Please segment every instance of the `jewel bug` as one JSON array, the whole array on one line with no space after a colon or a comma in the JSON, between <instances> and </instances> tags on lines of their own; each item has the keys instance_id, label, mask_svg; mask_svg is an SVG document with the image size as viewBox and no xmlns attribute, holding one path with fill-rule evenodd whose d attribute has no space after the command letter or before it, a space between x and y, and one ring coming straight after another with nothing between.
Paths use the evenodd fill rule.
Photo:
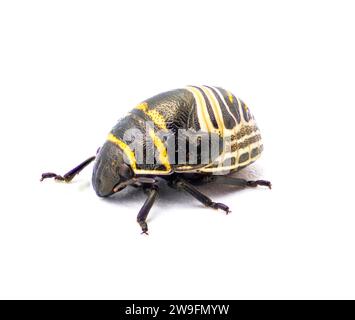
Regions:
<instances>
[{"instance_id":1,"label":"jewel bug","mask_svg":"<svg viewBox=\"0 0 355 320\"><path fill-rule=\"evenodd\" d=\"M215 202L198 190L195 183L216 183L241 187L271 186L271 182L264 180L250 181L229 176L229 174L241 170L259 158L263 148L260 131L250 110L242 100L223 88L208 86L188 86L184 88L173 90L159 94L140 103L127 115L117 122L109 134L106 141L96 154L62 176L51 172L43 173L41 179L52 178L59 181L70 182L78 173L95 160L92 178L92 186L99 197L109 197L129 186L143 189L147 194L147 199L136 217L143 233L149 232L146 220L149 212L157 198L159 190L158 181L164 178L170 187L185 191L208 207L230 212L227 205Z\"/></svg>"}]
</instances>

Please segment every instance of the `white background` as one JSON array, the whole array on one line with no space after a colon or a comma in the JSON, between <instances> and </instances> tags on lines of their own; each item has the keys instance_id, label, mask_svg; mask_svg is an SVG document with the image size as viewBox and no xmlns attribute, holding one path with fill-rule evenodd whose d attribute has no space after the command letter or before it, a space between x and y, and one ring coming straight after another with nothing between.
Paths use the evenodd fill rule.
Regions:
<instances>
[{"instance_id":1,"label":"white background","mask_svg":"<svg viewBox=\"0 0 355 320\"><path fill-rule=\"evenodd\" d=\"M258 298L355 298L354 145L355 70L354 9L352 1L151 1L2 1L0 5L0 108L1 112L0 251L0 298L197 298ZM205 208L188 195L164 188L149 218L150 236L141 235L135 217L146 197L139 191L127 191L111 200L97 198L91 186L91 166L68 185L52 181L38 182L42 171L54 171L62 174L95 153L116 121L139 102L157 93L188 84L208 84L226 87L247 102L256 117L264 139L265 151L260 161L239 175L267 179L273 181L273 191L263 188L243 190L210 185L202 188L213 199L228 204L233 212L229 215Z\"/></svg>"}]
</instances>

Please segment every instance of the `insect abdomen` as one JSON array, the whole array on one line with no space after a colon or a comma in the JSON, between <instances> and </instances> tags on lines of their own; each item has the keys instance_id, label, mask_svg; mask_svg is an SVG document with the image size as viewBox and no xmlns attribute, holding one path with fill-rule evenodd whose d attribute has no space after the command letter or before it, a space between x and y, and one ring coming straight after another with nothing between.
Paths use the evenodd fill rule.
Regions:
<instances>
[{"instance_id":1,"label":"insect abdomen","mask_svg":"<svg viewBox=\"0 0 355 320\"><path fill-rule=\"evenodd\" d=\"M110 133L108 140L124 150L131 163L132 167L136 174L166 175L174 172L193 172L210 173L237 170L253 162L259 157L262 150L261 136L254 119L244 102L225 89L208 86L189 86L184 89L178 89L159 94L141 103L126 117L117 124ZM180 164L177 157L168 153L169 139L164 140L157 132L170 134L176 142L175 149L177 154L180 148L178 144L177 134L180 129L188 130L194 134L207 133L210 137L210 144L213 137L217 137L220 144L217 154L206 163ZM137 162L137 154L130 149L124 135L127 129L139 129L143 134L141 143L144 147L144 158L152 153L158 155L160 163L149 164ZM147 138L151 140L150 148L143 140ZM197 151L201 150L201 145L197 145ZM187 162L190 154L187 152ZM197 158L201 158L199 153Z\"/></svg>"},{"instance_id":2,"label":"insect abdomen","mask_svg":"<svg viewBox=\"0 0 355 320\"><path fill-rule=\"evenodd\" d=\"M207 86L190 86L186 88L194 95L197 107L197 116L199 120L200 126L209 132L217 133L223 138L224 144L224 151L213 163L199 169L198 172L209 173L236 171L248 165L256 160L260 155L263 149L260 133L254 118L249 109L243 101L235 96L230 92L222 88ZM215 125L215 119L218 119L218 126ZM213 108L207 107L212 105Z\"/></svg>"}]
</instances>

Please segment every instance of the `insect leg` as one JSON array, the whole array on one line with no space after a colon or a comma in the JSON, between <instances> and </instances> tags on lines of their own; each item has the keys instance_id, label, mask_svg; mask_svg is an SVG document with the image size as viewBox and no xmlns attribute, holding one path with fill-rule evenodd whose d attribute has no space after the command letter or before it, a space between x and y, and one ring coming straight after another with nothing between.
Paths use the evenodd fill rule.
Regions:
<instances>
[{"instance_id":1,"label":"insect leg","mask_svg":"<svg viewBox=\"0 0 355 320\"><path fill-rule=\"evenodd\" d=\"M204 178L204 182L211 182L229 185L244 187L250 187L265 186L269 187L270 190L272 186L270 181L262 180L258 180L252 181L254 180L248 180L237 178L225 176L209 176Z\"/></svg>"},{"instance_id":2,"label":"insect leg","mask_svg":"<svg viewBox=\"0 0 355 320\"><path fill-rule=\"evenodd\" d=\"M78 174L88 165L96 158L96 156L92 156L71 170L67 172L64 176L58 175L54 173L50 172L46 173L43 173L41 178L40 181L42 181L45 179L50 178L54 178L55 180L69 182L74 178L74 176Z\"/></svg>"},{"instance_id":3,"label":"insect leg","mask_svg":"<svg viewBox=\"0 0 355 320\"><path fill-rule=\"evenodd\" d=\"M187 192L195 198L206 206L209 207L216 209L221 209L224 211L228 214L230 212L229 207L221 203L216 203L214 202L208 197L202 193L195 187L186 181L181 179L172 182L172 186L177 189L179 190L183 190Z\"/></svg>"},{"instance_id":4,"label":"insect leg","mask_svg":"<svg viewBox=\"0 0 355 320\"><path fill-rule=\"evenodd\" d=\"M148 196L143 206L139 212L137 216L137 221L141 227L142 231L142 233L148 234L148 227L146 221L148 215L158 195L158 186L154 185L145 190L148 192Z\"/></svg>"}]
</instances>

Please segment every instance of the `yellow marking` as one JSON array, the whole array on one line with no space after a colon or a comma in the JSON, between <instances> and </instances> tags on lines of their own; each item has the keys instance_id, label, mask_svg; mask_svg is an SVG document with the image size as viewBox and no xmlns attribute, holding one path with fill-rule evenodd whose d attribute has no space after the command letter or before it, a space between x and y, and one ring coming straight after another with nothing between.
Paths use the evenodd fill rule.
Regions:
<instances>
[{"instance_id":1,"label":"yellow marking","mask_svg":"<svg viewBox=\"0 0 355 320\"><path fill-rule=\"evenodd\" d=\"M244 103L246 113L249 120L250 122L251 118L251 114L250 114L248 106Z\"/></svg>"},{"instance_id":2,"label":"yellow marking","mask_svg":"<svg viewBox=\"0 0 355 320\"><path fill-rule=\"evenodd\" d=\"M148 109L148 104L145 102L140 104L135 108L142 111L151 118L155 125L160 129L165 130L163 131L168 131L166 124L165 118L156 110L155 109L151 110Z\"/></svg>"},{"instance_id":3,"label":"yellow marking","mask_svg":"<svg viewBox=\"0 0 355 320\"><path fill-rule=\"evenodd\" d=\"M162 170L150 170L140 169L136 169L135 172L136 174L145 175L168 175L172 173L170 171Z\"/></svg>"},{"instance_id":4,"label":"yellow marking","mask_svg":"<svg viewBox=\"0 0 355 320\"><path fill-rule=\"evenodd\" d=\"M200 112L202 113L203 121L205 125L208 132L215 132L215 131L211 122L205 102L204 98L199 90L193 87L189 86L188 85L188 90L189 90L193 93L195 98L197 98L197 108L202 111ZM202 119L201 119L199 119L201 123Z\"/></svg>"},{"instance_id":5,"label":"yellow marking","mask_svg":"<svg viewBox=\"0 0 355 320\"><path fill-rule=\"evenodd\" d=\"M144 111L144 112L147 111L148 107L147 103L140 103L140 104L136 106L136 109Z\"/></svg>"},{"instance_id":6,"label":"yellow marking","mask_svg":"<svg viewBox=\"0 0 355 320\"><path fill-rule=\"evenodd\" d=\"M236 105L237 110L240 115L241 123L244 122L245 122L243 115L243 112L241 103L239 98L237 97L236 96L237 103L237 107Z\"/></svg>"},{"instance_id":7,"label":"yellow marking","mask_svg":"<svg viewBox=\"0 0 355 320\"><path fill-rule=\"evenodd\" d=\"M196 170L200 172L210 173L228 171L236 169L239 167L246 166L255 161L261 156L261 152L252 158L251 157L247 160L245 162L241 163L238 162L239 158L239 155L249 151L249 155L251 155L250 150L254 148L255 147L260 147L260 145L259 141L256 142L251 144L244 148L243 147L241 154L237 153L236 158L236 164L234 165L224 167L220 165L223 163L218 163L219 167L211 168L211 166L217 163L213 163L204 168L201 168L200 170ZM253 148L250 147L253 146Z\"/></svg>"},{"instance_id":8,"label":"yellow marking","mask_svg":"<svg viewBox=\"0 0 355 320\"><path fill-rule=\"evenodd\" d=\"M198 171L206 173L211 173L228 171L238 169L236 168L246 166L257 160L260 156L259 154L258 156L257 156L242 163L237 163L234 165L233 165L226 167L220 166L213 168L203 168L200 170L198 170Z\"/></svg>"},{"instance_id":9,"label":"yellow marking","mask_svg":"<svg viewBox=\"0 0 355 320\"><path fill-rule=\"evenodd\" d=\"M165 170L150 170L138 169L137 167L135 155L134 153L128 145L121 140L119 139L111 133L108 136L107 140L113 143L122 149L125 154L128 158L129 159L132 170L137 174L155 175L160 174L169 174L171 170L170 163L169 166L169 171Z\"/></svg>"},{"instance_id":10,"label":"yellow marking","mask_svg":"<svg viewBox=\"0 0 355 320\"><path fill-rule=\"evenodd\" d=\"M150 136L152 139L154 144L159 152L159 155L160 163L164 165L166 169L166 171L171 171L171 166L169 162L168 154L167 153L167 149L162 141L155 133L153 129L150 129L149 132Z\"/></svg>"},{"instance_id":11,"label":"yellow marking","mask_svg":"<svg viewBox=\"0 0 355 320\"><path fill-rule=\"evenodd\" d=\"M108 136L107 140L111 142L120 147L128 158L130 162L131 168L134 170L136 170L136 160L134 152L131 149L127 144L115 136L111 133Z\"/></svg>"},{"instance_id":12,"label":"yellow marking","mask_svg":"<svg viewBox=\"0 0 355 320\"><path fill-rule=\"evenodd\" d=\"M184 167L180 167L175 170L177 172L185 172L189 170L196 171L196 168L192 166L182 166Z\"/></svg>"},{"instance_id":13,"label":"yellow marking","mask_svg":"<svg viewBox=\"0 0 355 320\"><path fill-rule=\"evenodd\" d=\"M224 134L224 128L225 128L224 124L223 117L221 114L221 108L213 93L208 89L210 88L202 87L200 88L204 91L208 98L211 103L214 114L217 121L218 126L221 132L222 137Z\"/></svg>"},{"instance_id":14,"label":"yellow marking","mask_svg":"<svg viewBox=\"0 0 355 320\"><path fill-rule=\"evenodd\" d=\"M227 91L228 96L231 103L233 103L233 96L231 92Z\"/></svg>"},{"instance_id":15,"label":"yellow marking","mask_svg":"<svg viewBox=\"0 0 355 320\"><path fill-rule=\"evenodd\" d=\"M218 88L214 87L213 87L217 93L225 107L231 118L233 118L235 121L236 125L231 129L232 131L236 129L238 125L238 123L237 119L233 114L229 105L227 104L226 99L224 95ZM232 99L231 103L232 101L233 103L233 97L231 93L227 91L227 92L229 96L229 100Z\"/></svg>"}]
</instances>

